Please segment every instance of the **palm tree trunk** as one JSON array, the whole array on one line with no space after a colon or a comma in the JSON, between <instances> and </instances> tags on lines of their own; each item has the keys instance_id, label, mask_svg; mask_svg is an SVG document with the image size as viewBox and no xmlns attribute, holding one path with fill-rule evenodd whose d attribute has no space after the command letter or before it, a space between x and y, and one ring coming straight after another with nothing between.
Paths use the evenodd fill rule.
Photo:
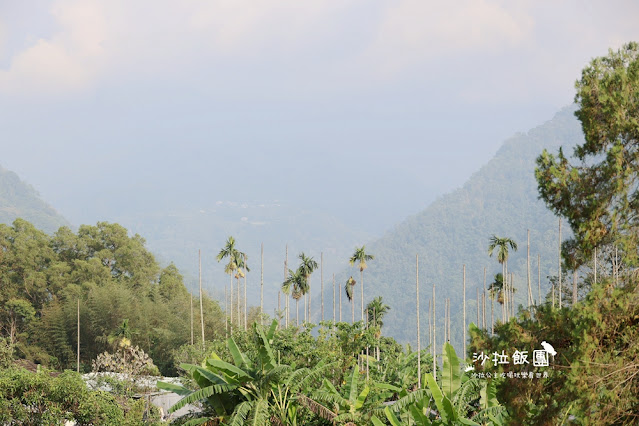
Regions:
<instances>
[{"instance_id":1,"label":"palm tree trunk","mask_svg":"<svg viewBox=\"0 0 639 426\"><path fill-rule=\"evenodd\" d=\"M351 297L352 317L352 324L354 324L354 293L352 299Z\"/></svg>"},{"instance_id":2,"label":"palm tree trunk","mask_svg":"<svg viewBox=\"0 0 639 426\"><path fill-rule=\"evenodd\" d=\"M339 293L339 322L342 322L342 294L341 290L337 293Z\"/></svg>"},{"instance_id":3,"label":"palm tree trunk","mask_svg":"<svg viewBox=\"0 0 639 426\"><path fill-rule=\"evenodd\" d=\"M335 323L336 319L336 308L335 287L336 289L335 280L335 275L333 272L333 323Z\"/></svg>"},{"instance_id":4,"label":"palm tree trunk","mask_svg":"<svg viewBox=\"0 0 639 426\"><path fill-rule=\"evenodd\" d=\"M493 292L493 297L491 297L491 335L494 335L494 294Z\"/></svg>"},{"instance_id":5,"label":"palm tree trunk","mask_svg":"<svg viewBox=\"0 0 639 426\"><path fill-rule=\"evenodd\" d=\"M482 324L484 329L486 329L486 306L485 302L486 296L486 267L484 267L483 276L483 284L482 305L482 319L483 317Z\"/></svg>"},{"instance_id":6,"label":"palm tree trunk","mask_svg":"<svg viewBox=\"0 0 639 426\"><path fill-rule=\"evenodd\" d=\"M540 254L538 254L538 304L541 304L541 289L540 284L541 280L541 276L540 269L541 271L540 262Z\"/></svg>"},{"instance_id":7,"label":"palm tree trunk","mask_svg":"<svg viewBox=\"0 0 639 426\"><path fill-rule=\"evenodd\" d=\"M261 264L260 285L260 325L263 325L263 295L264 281L263 277L264 265L263 252L264 254L263 246L263 242L261 245ZM278 299L279 297L279 291L278 293Z\"/></svg>"},{"instance_id":8,"label":"palm tree trunk","mask_svg":"<svg viewBox=\"0 0 639 426\"><path fill-rule=\"evenodd\" d=\"M528 230L527 233L527 293L528 305L528 309L530 309L532 302L531 278L530 267L530 230Z\"/></svg>"},{"instance_id":9,"label":"palm tree trunk","mask_svg":"<svg viewBox=\"0 0 639 426\"><path fill-rule=\"evenodd\" d=\"M248 270L246 270L245 274L244 275L244 328L246 332L248 328L247 325L247 276ZM244 255L244 259L245 269L247 269L246 264L246 255Z\"/></svg>"},{"instance_id":10,"label":"palm tree trunk","mask_svg":"<svg viewBox=\"0 0 639 426\"><path fill-rule=\"evenodd\" d=\"M429 298L428 307L428 322L429 342L429 346L432 346L432 329L431 314L432 316L431 309L431 301Z\"/></svg>"},{"instance_id":11,"label":"palm tree trunk","mask_svg":"<svg viewBox=\"0 0 639 426\"><path fill-rule=\"evenodd\" d=\"M321 321L324 321L324 298L323 277L323 252L321 252L320 265L321 286Z\"/></svg>"},{"instance_id":12,"label":"palm tree trunk","mask_svg":"<svg viewBox=\"0 0 639 426\"><path fill-rule=\"evenodd\" d=\"M232 280L233 276L231 271L230 276L230 310L229 308L230 314L230 329L232 335L233 329L233 315L234 307L233 294L234 292Z\"/></svg>"},{"instance_id":13,"label":"palm tree trunk","mask_svg":"<svg viewBox=\"0 0 639 426\"><path fill-rule=\"evenodd\" d=\"M285 325L287 328L289 324L290 310L290 305L289 300L290 302L289 294L286 294L285 298ZM288 273L288 269L287 265L288 261L288 245L286 245L286 254L284 266L284 279L286 280L287 275Z\"/></svg>"},{"instance_id":14,"label":"palm tree trunk","mask_svg":"<svg viewBox=\"0 0 639 426\"><path fill-rule=\"evenodd\" d=\"M363 322L364 320L364 286L363 273L363 269L360 268L361 276L361 318Z\"/></svg>"},{"instance_id":15,"label":"palm tree trunk","mask_svg":"<svg viewBox=\"0 0 639 426\"><path fill-rule=\"evenodd\" d=\"M190 325L191 345L195 344L194 343L194 334L193 313L193 305L192 294L190 294ZM225 316L227 320L229 319L226 315L227 303L226 286L225 288ZM225 326L226 334L228 334L228 321L227 322L226 320Z\"/></svg>"},{"instance_id":16,"label":"palm tree trunk","mask_svg":"<svg viewBox=\"0 0 639 426\"><path fill-rule=\"evenodd\" d=\"M421 353L420 330L419 293L419 268L418 255L416 255L416 312L417 334L417 352L418 364L417 368L418 384L418 389L421 389Z\"/></svg>"},{"instance_id":17,"label":"palm tree trunk","mask_svg":"<svg viewBox=\"0 0 639 426\"><path fill-rule=\"evenodd\" d=\"M476 297L477 295L476 301L477 321L476 325L478 326L476 327L480 327L480 316L481 304L479 288L478 286L476 289Z\"/></svg>"},{"instance_id":18,"label":"palm tree trunk","mask_svg":"<svg viewBox=\"0 0 639 426\"><path fill-rule=\"evenodd\" d=\"M436 377L437 379L436 372L436 317L436 287L433 283L433 298L432 296L433 304L433 344L432 348L433 358L433 376L436 381Z\"/></svg>"},{"instance_id":19,"label":"palm tree trunk","mask_svg":"<svg viewBox=\"0 0 639 426\"><path fill-rule=\"evenodd\" d=\"M202 285L201 262L201 250L198 250L199 264L199 285L200 307L201 328L202 338L202 346L204 349L205 345L204 325L203 308Z\"/></svg>"},{"instance_id":20,"label":"palm tree trunk","mask_svg":"<svg viewBox=\"0 0 639 426\"><path fill-rule=\"evenodd\" d=\"M237 312L236 310L238 325L238 329L242 329L241 305L241 288L240 279L238 275L237 280Z\"/></svg>"},{"instance_id":21,"label":"palm tree trunk","mask_svg":"<svg viewBox=\"0 0 639 426\"><path fill-rule=\"evenodd\" d=\"M298 327L299 325L299 299L295 299L296 301L296 323Z\"/></svg>"},{"instance_id":22,"label":"palm tree trunk","mask_svg":"<svg viewBox=\"0 0 639 426\"><path fill-rule=\"evenodd\" d=\"M79 373L80 369L80 300L78 297L77 302L77 373Z\"/></svg>"},{"instance_id":23,"label":"palm tree trunk","mask_svg":"<svg viewBox=\"0 0 639 426\"><path fill-rule=\"evenodd\" d=\"M506 300L505 296L506 282L506 276L505 263L506 262L502 263L502 290L501 288L502 300L501 306L502 314L502 322L504 322L505 324L506 319L506 315L505 304Z\"/></svg>"},{"instance_id":24,"label":"palm tree trunk","mask_svg":"<svg viewBox=\"0 0 639 426\"><path fill-rule=\"evenodd\" d=\"M465 263L463 266L463 356L465 359L466 355L466 274Z\"/></svg>"}]
</instances>

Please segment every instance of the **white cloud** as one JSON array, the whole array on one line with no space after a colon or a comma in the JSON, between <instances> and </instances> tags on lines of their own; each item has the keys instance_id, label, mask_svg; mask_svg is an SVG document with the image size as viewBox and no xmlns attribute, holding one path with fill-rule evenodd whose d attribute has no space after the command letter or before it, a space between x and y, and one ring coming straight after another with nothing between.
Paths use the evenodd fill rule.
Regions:
<instances>
[{"instance_id":1,"label":"white cloud","mask_svg":"<svg viewBox=\"0 0 639 426\"><path fill-rule=\"evenodd\" d=\"M362 57L365 61L376 62L383 71L391 73L424 61L433 63L443 57L454 57L469 53L498 52L516 47L526 41L530 35L535 23L525 10L504 6L495 1L481 0L470 0L451 2L429 2L418 0L404 0L387 9L379 28L376 38Z\"/></svg>"},{"instance_id":2,"label":"white cloud","mask_svg":"<svg viewBox=\"0 0 639 426\"><path fill-rule=\"evenodd\" d=\"M101 44L104 39L105 26L99 3L95 1L76 1L64 0L56 3L51 11L60 25L60 30L50 39L38 39L35 43L12 58L9 69L0 71L0 92L25 95L34 94L41 95L67 93L83 89L89 86L100 67L103 51Z\"/></svg>"}]
</instances>

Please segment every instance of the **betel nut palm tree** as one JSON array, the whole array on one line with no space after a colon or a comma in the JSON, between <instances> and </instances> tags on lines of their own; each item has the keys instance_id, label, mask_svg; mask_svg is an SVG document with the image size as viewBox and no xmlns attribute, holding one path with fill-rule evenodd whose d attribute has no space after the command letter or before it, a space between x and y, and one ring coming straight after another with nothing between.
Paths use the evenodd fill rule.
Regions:
<instances>
[{"instance_id":1,"label":"betel nut palm tree","mask_svg":"<svg viewBox=\"0 0 639 426\"><path fill-rule=\"evenodd\" d=\"M305 279L305 284L302 295L306 295L308 301L308 295L310 292L310 277L313 272L318 268L318 264L312 257L306 256L303 252L298 256L301 262L299 268L299 270L303 275ZM308 304L308 308L309 312L305 310L305 314L310 322L310 304Z\"/></svg>"},{"instance_id":2,"label":"betel nut palm tree","mask_svg":"<svg viewBox=\"0 0 639 426\"><path fill-rule=\"evenodd\" d=\"M368 267L366 262L374 259L374 255L369 254L365 252L365 247L364 245L360 248L356 247L354 253L349 260L350 265L353 266L357 262L360 270L361 288L361 318L364 322L364 288L363 271Z\"/></svg>"},{"instance_id":3,"label":"betel nut palm tree","mask_svg":"<svg viewBox=\"0 0 639 426\"><path fill-rule=\"evenodd\" d=\"M218 262L226 258L230 259L225 266L224 272L230 275L230 280L230 316L231 330L232 332L233 320L233 287L232 280L236 270L238 266L236 262L237 256L236 257L237 250L235 247L235 240L233 236L229 236L224 247L221 249L216 258ZM239 299L239 293L238 296Z\"/></svg>"},{"instance_id":4,"label":"betel nut palm tree","mask_svg":"<svg viewBox=\"0 0 639 426\"><path fill-rule=\"evenodd\" d=\"M503 283L506 288L504 303L508 303L507 282L506 278L507 276L507 263L509 255L509 246L513 251L517 251L518 247L516 242L510 238L506 237L498 237L494 235L489 239L488 254L492 257L497 248L497 260L502 266L502 273ZM505 321L505 316L504 305L502 305L503 320Z\"/></svg>"},{"instance_id":5,"label":"betel nut palm tree","mask_svg":"<svg viewBox=\"0 0 639 426\"><path fill-rule=\"evenodd\" d=\"M286 279L283 283L281 288L283 292L287 295L292 294L293 299L296 301L296 317L297 325L299 325L299 300L305 293L305 291L308 291L307 286L306 278L302 270L298 268L296 271L289 269L288 274Z\"/></svg>"}]
</instances>

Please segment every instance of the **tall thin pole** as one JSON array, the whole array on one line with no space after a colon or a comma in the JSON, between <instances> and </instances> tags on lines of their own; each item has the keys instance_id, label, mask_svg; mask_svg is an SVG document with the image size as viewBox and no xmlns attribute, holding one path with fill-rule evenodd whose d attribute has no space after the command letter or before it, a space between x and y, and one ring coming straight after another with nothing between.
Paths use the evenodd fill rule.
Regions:
<instances>
[{"instance_id":1,"label":"tall thin pole","mask_svg":"<svg viewBox=\"0 0 639 426\"><path fill-rule=\"evenodd\" d=\"M80 369L80 300L78 297L77 302L77 373L79 373Z\"/></svg>"},{"instance_id":2,"label":"tall thin pole","mask_svg":"<svg viewBox=\"0 0 639 426\"><path fill-rule=\"evenodd\" d=\"M477 302L476 306L477 316L477 324L476 322L477 327L480 327L480 316L481 304L479 288L478 286L476 289Z\"/></svg>"},{"instance_id":3,"label":"tall thin pole","mask_svg":"<svg viewBox=\"0 0 639 426\"><path fill-rule=\"evenodd\" d=\"M336 287L335 282L335 275L333 272L333 321L335 324L336 318L336 302L335 291Z\"/></svg>"},{"instance_id":4,"label":"tall thin pole","mask_svg":"<svg viewBox=\"0 0 639 426\"><path fill-rule=\"evenodd\" d=\"M285 324L287 328L289 326L290 306L289 300L290 302L289 294L286 294L285 297ZM284 266L284 279L286 280L287 275L288 271L288 246L286 243L286 254ZM279 292L278 294L278 311L279 309Z\"/></svg>"},{"instance_id":5,"label":"tall thin pole","mask_svg":"<svg viewBox=\"0 0 639 426\"><path fill-rule=\"evenodd\" d=\"M486 291L486 267L484 267L483 274L483 292L482 301L483 299L482 308L483 327L485 330L486 326L486 307L485 303Z\"/></svg>"},{"instance_id":6,"label":"tall thin pole","mask_svg":"<svg viewBox=\"0 0 639 426\"><path fill-rule=\"evenodd\" d=\"M225 336L228 337L228 290L226 284L225 287ZM191 296L191 345L193 345L193 315L192 298L192 294Z\"/></svg>"},{"instance_id":7,"label":"tall thin pole","mask_svg":"<svg viewBox=\"0 0 639 426\"><path fill-rule=\"evenodd\" d=\"M482 320L482 328L487 330L485 313L486 310L486 292L482 293L482 309L483 313Z\"/></svg>"},{"instance_id":8,"label":"tall thin pole","mask_svg":"<svg viewBox=\"0 0 639 426\"><path fill-rule=\"evenodd\" d=\"M450 338L449 331L450 331L449 326L449 302L448 304L449 299L447 297L445 300L445 336L444 341L446 342L450 342Z\"/></svg>"},{"instance_id":9,"label":"tall thin pole","mask_svg":"<svg viewBox=\"0 0 639 426\"><path fill-rule=\"evenodd\" d=\"M261 245L261 264L260 285L260 291L261 289L260 296L260 324L263 325L263 302L264 280L264 251L263 242Z\"/></svg>"},{"instance_id":10,"label":"tall thin pole","mask_svg":"<svg viewBox=\"0 0 639 426\"><path fill-rule=\"evenodd\" d=\"M421 352L420 329L419 294L419 266L418 255L416 255L416 310L417 332L417 346L418 368L418 373L417 371L418 379L418 389L421 389Z\"/></svg>"},{"instance_id":11,"label":"tall thin pole","mask_svg":"<svg viewBox=\"0 0 639 426\"><path fill-rule=\"evenodd\" d=\"M429 339L429 346L432 346L432 325L431 318L432 314L431 309L431 301L429 298L428 305L428 315Z\"/></svg>"},{"instance_id":12,"label":"tall thin pole","mask_svg":"<svg viewBox=\"0 0 639 426\"><path fill-rule=\"evenodd\" d=\"M245 274L244 275L244 324L245 332L248 328L247 325L247 275L248 271L246 259L246 255L244 255Z\"/></svg>"},{"instance_id":13,"label":"tall thin pole","mask_svg":"<svg viewBox=\"0 0 639 426\"><path fill-rule=\"evenodd\" d=\"M540 265L540 254L538 254L538 303L541 304L541 289L540 284L541 280Z\"/></svg>"},{"instance_id":14,"label":"tall thin pole","mask_svg":"<svg viewBox=\"0 0 639 426\"><path fill-rule=\"evenodd\" d=\"M195 344L194 343L194 324L193 307L192 294L190 294L190 321L191 341L191 345ZM226 294L226 287L225 289L225 296Z\"/></svg>"},{"instance_id":15,"label":"tall thin pole","mask_svg":"<svg viewBox=\"0 0 639 426\"><path fill-rule=\"evenodd\" d=\"M202 343L203 349L205 346L204 322L203 311L203 302L202 283L201 260L201 251L199 248L198 252L199 262L199 287L200 307L201 329L202 339Z\"/></svg>"},{"instance_id":16,"label":"tall thin pole","mask_svg":"<svg viewBox=\"0 0 639 426\"><path fill-rule=\"evenodd\" d=\"M466 272L465 263L463 266L463 356L465 359L466 355Z\"/></svg>"},{"instance_id":17,"label":"tall thin pole","mask_svg":"<svg viewBox=\"0 0 639 426\"><path fill-rule=\"evenodd\" d=\"M531 278L530 267L530 230L528 230L527 233L527 289L528 295L527 293L528 301L528 308L530 309L532 302Z\"/></svg>"},{"instance_id":18,"label":"tall thin pole","mask_svg":"<svg viewBox=\"0 0 639 426\"><path fill-rule=\"evenodd\" d=\"M342 290L338 291L339 295L339 322L342 322Z\"/></svg>"},{"instance_id":19,"label":"tall thin pole","mask_svg":"<svg viewBox=\"0 0 639 426\"><path fill-rule=\"evenodd\" d=\"M559 218L559 229L558 252L558 272L559 270L558 278L559 300L559 307L561 310L562 306L562 276L561 253L561 218Z\"/></svg>"},{"instance_id":20,"label":"tall thin pole","mask_svg":"<svg viewBox=\"0 0 639 426\"><path fill-rule=\"evenodd\" d=\"M437 367L436 360L436 296L436 286L437 285L433 284L433 299L432 297L433 303L433 344L432 348L433 354L433 376L436 381L436 377L437 379L436 372L436 365Z\"/></svg>"},{"instance_id":21,"label":"tall thin pole","mask_svg":"<svg viewBox=\"0 0 639 426\"><path fill-rule=\"evenodd\" d=\"M321 252L320 257L320 266L321 286L321 321L324 321L324 297L323 276L323 252Z\"/></svg>"}]
</instances>

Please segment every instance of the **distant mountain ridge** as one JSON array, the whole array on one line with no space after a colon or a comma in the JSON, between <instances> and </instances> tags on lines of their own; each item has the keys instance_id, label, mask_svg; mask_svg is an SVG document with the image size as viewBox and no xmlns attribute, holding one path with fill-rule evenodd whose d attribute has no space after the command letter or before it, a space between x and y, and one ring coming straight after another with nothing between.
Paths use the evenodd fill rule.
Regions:
<instances>
[{"instance_id":1,"label":"distant mountain ridge","mask_svg":"<svg viewBox=\"0 0 639 426\"><path fill-rule=\"evenodd\" d=\"M526 238L528 228L531 233L531 281L534 299L538 299L537 254L541 256L541 285L543 299L549 287L547 276L557 275L558 219L538 198L537 185L534 175L535 160L545 148L554 153L562 145L568 154L575 145L583 140L580 124L574 116L575 106L570 106L563 109L551 120L525 133L520 133L506 140L493 159L470 177L463 187L441 197L420 213L403 221L379 239L366 245L367 251L375 255L365 272L366 300L381 295L391 309L384 321L384 333L403 341L416 342L415 288L416 276L416 255L419 255L420 304L422 331L422 342L428 342L428 304L432 296L432 286L436 283L436 305L439 342L443 339L444 298L451 298L451 326L452 340L460 350L462 335L462 267L466 264L466 281L467 323L476 322L476 308L477 288L483 289L483 270L487 267L487 287L496 273L502 270L496 259L488 256L487 249L490 236L511 237L519 244L519 250L509 255L509 272L515 273L516 303L526 304ZM340 290L349 275L359 277L359 271L353 268L338 274ZM495 304L495 321L500 317L499 305ZM490 301L487 300L487 322L490 318ZM569 230L564 226L563 237L568 236ZM355 298L359 301L359 287Z\"/></svg>"},{"instance_id":2,"label":"distant mountain ridge","mask_svg":"<svg viewBox=\"0 0 639 426\"><path fill-rule=\"evenodd\" d=\"M22 218L32 223L38 228L48 233L52 233L62 226L70 226L69 222L52 207L44 201L41 198L37 191L30 185L21 180L17 174L0 166L0 223L10 224L17 218Z\"/></svg>"}]
</instances>

